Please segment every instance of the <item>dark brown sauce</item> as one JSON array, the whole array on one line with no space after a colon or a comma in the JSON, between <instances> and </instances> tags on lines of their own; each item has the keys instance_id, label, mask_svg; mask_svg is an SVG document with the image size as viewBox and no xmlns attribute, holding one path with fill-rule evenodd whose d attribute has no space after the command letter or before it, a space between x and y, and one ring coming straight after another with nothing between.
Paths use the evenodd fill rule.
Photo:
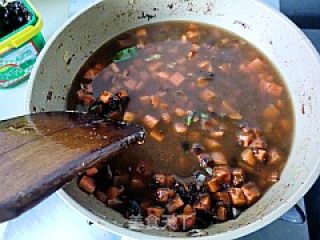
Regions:
<instances>
[{"instance_id":1,"label":"dark brown sauce","mask_svg":"<svg viewBox=\"0 0 320 240\"><path fill-rule=\"evenodd\" d=\"M109 162L112 169L117 169L117 173L127 173L129 165L133 170L142 161L152 166L154 173L174 174L183 177L190 177L194 171L201 169L198 160L190 150L191 144L198 143L205 145L204 138L213 139L219 143L221 147L205 148L206 152L222 152L225 156L230 167L238 166L240 155L243 150L237 143L237 135L240 123L245 123L249 126L261 129L269 147L276 147L281 153L281 160L274 164L257 161L252 171L247 171L248 180L255 181L264 193L272 184L268 179L272 174L281 172L289 155L294 127L292 106L289 94L284 82L276 69L262 53L249 43L237 36L218 28L202 24L183 22L164 22L148 25L126 32L109 41L94 54L80 71L69 94L68 101L69 109L83 109L82 105L75 96L76 91L80 89L80 83L85 85L91 82L83 77L89 69L94 68L98 63L106 67L92 82L93 94L97 97L105 89L116 91L120 89L127 89L131 98L127 111L135 114L134 122L145 125L143 119L146 115L150 115L159 120L162 113L169 113L173 120L169 125L161 119L152 130L147 127L149 133L156 130L164 138L160 142L149 136L146 137L145 144L129 149ZM207 129L202 129L201 121L192 124L184 134L178 133L174 130L174 123L186 123L187 116L176 116L175 112L178 107L186 112L194 111L200 114L206 114L210 117L211 111L220 114L226 114L235 120L227 120L220 118ZM114 55L122 49L138 45L137 56L129 60L116 63L121 73L115 73L110 64ZM160 96L160 102L167 105L160 106L149 104L141 104L140 96ZM224 136L215 138L209 134L214 130L224 130ZM206 89L210 91L209 95L201 96ZM199 132L198 137L192 138L193 132ZM206 81L199 81L203 77Z\"/></svg>"}]
</instances>

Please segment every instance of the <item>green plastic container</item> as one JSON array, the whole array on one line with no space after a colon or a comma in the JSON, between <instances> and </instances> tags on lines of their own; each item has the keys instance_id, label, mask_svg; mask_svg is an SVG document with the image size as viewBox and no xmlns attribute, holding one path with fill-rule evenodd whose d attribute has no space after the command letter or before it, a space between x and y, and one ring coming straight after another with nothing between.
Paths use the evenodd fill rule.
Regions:
<instances>
[{"instance_id":1,"label":"green plastic container","mask_svg":"<svg viewBox=\"0 0 320 240\"><path fill-rule=\"evenodd\" d=\"M43 25L42 19L39 13L28 0L21 0L27 8L32 15L32 19L26 24L15 31L4 37L0 39L0 88L6 88L15 86L20 83L26 80L29 76L31 72L33 66L39 53L43 47L45 43L41 30Z\"/></svg>"}]
</instances>

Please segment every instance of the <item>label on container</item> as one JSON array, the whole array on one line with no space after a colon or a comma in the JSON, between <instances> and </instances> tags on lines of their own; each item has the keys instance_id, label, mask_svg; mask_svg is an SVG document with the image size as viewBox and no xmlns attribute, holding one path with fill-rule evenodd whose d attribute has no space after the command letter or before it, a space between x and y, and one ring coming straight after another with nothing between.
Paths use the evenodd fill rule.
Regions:
<instances>
[{"instance_id":1,"label":"label on container","mask_svg":"<svg viewBox=\"0 0 320 240\"><path fill-rule=\"evenodd\" d=\"M34 42L30 42L17 49L14 49L7 52L0 56L0 87L8 87L13 86L27 79L30 74L39 52L33 43Z\"/></svg>"}]
</instances>

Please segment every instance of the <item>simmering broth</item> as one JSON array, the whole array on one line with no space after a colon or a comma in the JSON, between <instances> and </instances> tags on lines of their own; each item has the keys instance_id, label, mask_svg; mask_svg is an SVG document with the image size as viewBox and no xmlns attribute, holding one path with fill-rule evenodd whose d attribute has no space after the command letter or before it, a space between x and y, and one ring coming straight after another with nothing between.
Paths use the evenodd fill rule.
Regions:
<instances>
[{"instance_id":1,"label":"simmering broth","mask_svg":"<svg viewBox=\"0 0 320 240\"><path fill-rule=\"evenodd\" d=\"M289 94L283 81L275 68L262 53L240 37L213 26L187 22L164 22L143 26L126 32L109 41L92 56L78 74L68 98L68 108L73 109L86 110L94 105L94 98L98 98L100 102L110 96L104 90L115 92L125 89L129 92L130 101L124 116L124 120L138 122L145 127L148 133L144 144L128 149L120 155L109 161L107 166L98 166L84 174L79 184L86 191L88 184L93 186L92 191L99 200L120 211L127 217L139 214L146 216L155 215L161 220L165 214L175 214L187 216L195 214L195 218L191 217L190 224L168 229L175 231L185 230L195 227L205 227L211 223L223 221L237 217L239 212L253 204L271 185L277 181L289 155L294 124L292 107Z\"/></svg>"}]
</instances>

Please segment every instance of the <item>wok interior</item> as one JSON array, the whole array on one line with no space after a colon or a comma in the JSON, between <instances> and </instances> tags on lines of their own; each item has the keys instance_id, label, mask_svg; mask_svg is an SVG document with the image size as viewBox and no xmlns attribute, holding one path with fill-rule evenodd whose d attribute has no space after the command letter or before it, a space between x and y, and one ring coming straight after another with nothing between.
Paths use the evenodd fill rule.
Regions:
<instances>
[{"instance_id":1,"label":"wok interior","mask_svg":"<svg viewBox=\"0 0 320 240\"><path fill-rule=\"evenodd\" d=\"M319 141L319 114L315 112L319 104L318 92L320 88L317 84L320 74L319 60L303 37L287 22L278 15L258 2L250 1L223 0L219 1L150 1L146 2L142 1L102 1L79 16L68 25L43 52L43 57L33 76L33 81L28 109L32 111L66 110L66 97L72 82L76 74L91 54L102 45L115 36L131 28L153 22L169 20L190 20L212 24L226 29L243 37L262 51L276 66L286 82L293 101L296 123L292 150L280 181L271 188L255 205L244 212L237 220L215 225L205 230L204 235L216 235L220 233L229 232L251 224L247 231L253 231L277 218L301 197L309 188L319 171L319 162L317 156ZM123 226L127 221L122 216L81 191L73 180L64 190L73 200L66 198L72 205L79 204L76 207L86 213L86 209L96 215L104 224L104 219L119 226ZM185 236L189 233L174 233L161 230L145 229L143 233L159 236ZM52 92L52 98L49 102L46 97L48 92Z\"/></svg>"}]
</instances>

